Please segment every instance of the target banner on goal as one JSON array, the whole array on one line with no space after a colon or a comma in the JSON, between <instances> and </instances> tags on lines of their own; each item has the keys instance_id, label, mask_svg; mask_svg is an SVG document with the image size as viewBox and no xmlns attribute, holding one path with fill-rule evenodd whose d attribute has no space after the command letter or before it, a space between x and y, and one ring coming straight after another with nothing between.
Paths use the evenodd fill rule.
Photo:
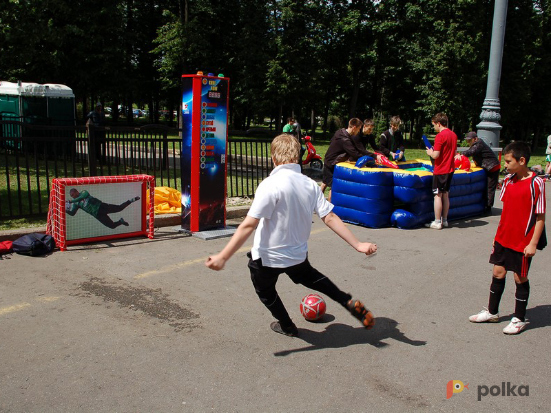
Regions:
<instances>
[{"instance_id":1,"label":"target banner on goal","mask_svg":"<svg viewBox=\"0 0 551 413\"><path fill-rule=\"evenodd\" d=\"M154 177L147 175L126 175L122 176L114 176L53 179L48 218L48 233L52 235L61 250L65 250L67 245L118 238L145 235L153 239L154 204ZM150 203L146 206L146 190L150 191ZM149 212L149 231L146 230L146 216Z\"/></svg>"}]
</instances>

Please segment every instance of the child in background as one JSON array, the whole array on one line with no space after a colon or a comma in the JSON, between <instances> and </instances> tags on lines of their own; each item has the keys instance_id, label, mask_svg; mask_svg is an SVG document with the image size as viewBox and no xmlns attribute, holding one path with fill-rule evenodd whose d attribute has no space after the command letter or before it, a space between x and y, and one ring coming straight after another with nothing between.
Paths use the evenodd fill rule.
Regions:
<instances>
[{"instance_id":1,"label":"child in background","mask_svg":"<svg viewBox=\"0 0 551 413\"><path fill-rule=\"evenodd\" d=\"M399 116L392 116L389 124L389 128L380 135L379 151L384 155L391 160L402 161L406 160L404 156L405 150L403 143L403 136L400 130L401 120Z\"/></svg>"},{"instance_id":2,"label":"child in background","mask_svg":"<svg viewBox=\"0 0 551 413\"><path fill-rule=\"evenodd\" d=\"M448 128L448 116L444 113L438 113L432 117L432 123L433 127L437 133L433 148L426 147L426 152L434 161L433 181L432 188L434 196L434 210L435 218L432 222L425 224L426 227L439 230L449 225L447 219L450 205L449 196L449 192L453 176L455 169L454 158L457 148L457 137L455 133Z\"/></svg>"}]
</instances>

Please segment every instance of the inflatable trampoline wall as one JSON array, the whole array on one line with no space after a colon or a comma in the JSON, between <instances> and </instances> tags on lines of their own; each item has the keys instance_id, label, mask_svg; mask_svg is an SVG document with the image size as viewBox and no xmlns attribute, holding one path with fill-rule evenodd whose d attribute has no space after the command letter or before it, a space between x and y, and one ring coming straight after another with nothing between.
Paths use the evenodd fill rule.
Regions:
<instances>
[{"instance_id":1,"label":"inflatable trampoline wall","mask_svg":"<svg viewBox=\"0 0 551 413\"><path fill-rule=\"evenodd\" d=\"M434 209L432 189L433 168L430 162L421 160L411 162L398 163L399 170L381 167L371 168L358 168L351 162L338 163L334 171L332 194L332 202L335 206L333 210L343 221L373 228L393 226L403 229L412 229L434 219ZM486 188L487 182L485 169L474 167L469 171L455 170L450 191L450 210L447 219L454 220L482 214L486 203Z\"/></svg>"}]
</instances>

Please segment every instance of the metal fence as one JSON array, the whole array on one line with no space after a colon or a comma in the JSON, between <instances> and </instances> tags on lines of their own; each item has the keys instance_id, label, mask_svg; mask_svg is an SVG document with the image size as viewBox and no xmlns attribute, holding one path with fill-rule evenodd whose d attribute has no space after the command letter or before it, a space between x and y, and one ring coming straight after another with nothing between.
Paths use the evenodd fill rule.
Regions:
<instances>
[{"instance_id":1,"label":"metal fence","mask_svg":"<svg viewBox=\"0 0 551 413\"><path fill-rule=\"evenodd\" d=\"M182 142L179 130L161 125L148 125L140 127L47 126L12 121L0 121L0 220L20 218L46 216L48 208L51 182L53 178L135 174L148 174L156 177L156 186L168 186L181 191L181 158ZM227 197L253 197L257 186L274 168L269 153L270 139L234 139L229 137L227 149Z\"/></svg>"}]
</instances>

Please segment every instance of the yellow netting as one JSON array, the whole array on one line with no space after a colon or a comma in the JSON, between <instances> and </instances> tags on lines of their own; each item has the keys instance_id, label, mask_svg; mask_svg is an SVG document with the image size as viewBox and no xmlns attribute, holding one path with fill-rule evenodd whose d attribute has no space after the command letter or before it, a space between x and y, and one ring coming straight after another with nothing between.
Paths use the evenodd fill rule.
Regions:
<instances>
[{"instance_id":1,"label":"yellow netting","mask_svg":"<svg viewBox=\"0 0 551 413\"><path fill-rule=\"evenodd\" d=\"M168 213L181 214L181 194L178 190L168 187L155 187L154 206L155 214L170 214ZM147 201L149 204L149 192L147 192Z\"/></svg>"}]
</instances>

